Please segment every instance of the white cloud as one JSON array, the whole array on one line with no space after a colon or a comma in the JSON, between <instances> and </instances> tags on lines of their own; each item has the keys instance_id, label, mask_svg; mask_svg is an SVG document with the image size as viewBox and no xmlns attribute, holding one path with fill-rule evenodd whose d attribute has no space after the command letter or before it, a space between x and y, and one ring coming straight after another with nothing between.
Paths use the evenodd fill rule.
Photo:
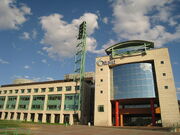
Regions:
<instances>
[{"instance_id":1,"label":"white cloud","mask_svg":"<svg viewBox=\"0 0 180 135\"><path fill-rule=\"evenodd\" d=\"M30 38L30 34L27 32L23 32L20 38L24 39L25 40L31 39Z\"/></svg>"},{"instance_id":2,"label":"white cloud","mask_svg":"<svg viewBox=\"0 0 180 135\"><path fill-rule=\"evenodd\" d=\"M60 14L53 14L49 16L44 16L40 18L40 22L42 26L42 28L45 32L44 37L41 42L41 43L46 45L47 46L43 47L43 50L47 51L49 56L52 57L72 57L74 54L75 50L75 46L76 46L78 42L77 43L78 28L80 24L84 21L87 21L87 32L88 36L87 39L88 51L92 51L94 47L95 49L96 47L96 40L91 36L98 27L98 21L97 23L98 16L94 14L90 13L85 13L84 15L77 19L73 19L71 23L67 23L67 22L63 20L63 16Z\"/></svg>"},{"instance_id":3,"label":"white cloud","mask_svg":"<svg viewBox=\"0 0 180 135\"><path fill-rule=\"evenodd\" d=\"M37 51L38 54L43 55L45 54L41 51Z\"/></svg>"},{"instance_id":4,"label":"white cloud","mask_svg":"<svg viewBox=\"0 0 180 135\"><path fill-rule=\"evenodd\" d=\"M9 64L9 62L4 60L0 58L0 64Z\"/></svg>"},{"instance_id":5,"label":"white cloud","mask_svg":"<svg viewBox=\"0 0 180 135\"><path fill-rule=\"evenodd\" d=\"M55 80L51 77L46 77L46 80L50 81Z\"/></svg>"},{"instance_id":6,"label":"white cloud","mask_svg":"<svg viewBox=\"0 0 180 135\"><path fill-rule=\"evenodd\" d=\"M104 17L102 21L104 22L102 23L108 24L108 18L106 17Z\"/></svg>"},{"instance_id":7,"label":"white cloud","mask_svg":"<svg viewBox=\"0 0 180 135\"><path fill-rule=\"evenodd\" d=\"M114 1L113 2L113 13L114 19L113 23L114 25L113 29L114 31L117 35L119 39L120 40L124 39L129 40L137 39L142 40L149 40L155 42L156 47L160 47L167 42L169 42L180 38L180 25L178 26L176 20L177 16L173 15L171 11L171 7L167 7L171 4L172 0L154 0L156 1L148 0L116 0ZM169 26L169 27L173 25L173 29L175 29L175 32L168 32L166 29L165 25L162 25L162 22L166 22Z\"/></svg>"},{"instance_id":8,"label":"white cloud","mask_svg":"<svg viewBox=\"0 0 180 135\"><path fill-rule=\"evenodd\" d=\"M16 0L0 0L0 30L11 29L18 29L20 25L21 25L25 22L27 21L26 15L31 15L31 9L24 4L21 4L20 6L16 4Z\"/></svg>"},{"instance_id":9,"label":"white cloud","mask_svg":"<svg viewBox=\"0 0 180 135\"><path fill-rule=\"evenodd\" d=\"M30 66L26 65L25 64L24 69L30 69Z\"/></svg>"},{"instance_id":10,"label":"white cloud","mask_svg":"<svg viewBox=\"0 0 180 135\"><path fill-rule=\"evenodd\" d=\"M34 28L32 31L32 39L35 39L37 36L37 32Z\"/></svg>"},{"instance_id":11,"label":"white cloud","mask_svg":"<svg viewBox=\"0 0 180 135\"><path fill-rule=\"evenodd\" d=\"M47 63L47 60L46 59L42 59L41 62L43 63Z\"/></svg>"}]
</instances>

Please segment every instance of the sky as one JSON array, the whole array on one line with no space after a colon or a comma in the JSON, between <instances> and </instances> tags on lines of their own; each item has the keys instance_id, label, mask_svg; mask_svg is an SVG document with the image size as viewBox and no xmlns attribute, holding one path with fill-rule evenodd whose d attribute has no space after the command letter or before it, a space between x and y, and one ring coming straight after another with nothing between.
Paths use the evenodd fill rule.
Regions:
<instances>
[{"instance_id":1,"label":"sky","mask_svg":"<svg viewBox=\"0 0 180 135\"><path fill-rule=\"evenodd\" d=\"M78 26L83 21L87 21L87 46L86 67L86 71L95 71L95 57L106 55L104 51L107 47L120 42L130 40L146 40L154 42L156 48L165 47L169 49L171 61L178 97L180 100L180 18L180 0L97 0L0 0L0 81L0 85L7 84L11 84L14 79L23 78L39 81L58 80L63 79L64 74L73 73L74 67L74 59L75 47L77 44Z\"/></svg>"}]
</instances>

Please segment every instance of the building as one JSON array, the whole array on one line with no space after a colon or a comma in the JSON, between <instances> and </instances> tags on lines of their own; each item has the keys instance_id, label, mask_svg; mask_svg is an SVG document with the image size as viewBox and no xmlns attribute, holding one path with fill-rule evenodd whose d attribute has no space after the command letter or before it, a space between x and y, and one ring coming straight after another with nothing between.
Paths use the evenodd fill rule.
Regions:
<instances>
[{"instance_id":1,"label":"building","mask_svg":"<svg viewBox=\"0 0 180 135\"><path fill-rule=\"evenodd\" d=\"M95 95L94 118L94 125L99 126L109 126L116 125L114 126L135 125L161 125L165 127L180 124L180 118L178 105L172 70L169 56L167 48L162 48L154 49L154 45L152 42L137 40L128 41L116 44L106 49L107 56L99 57L96 58L95 85Z\"/></svg>"},{"instance_id":2,"label":"building","mask_svg":"<svg viewBox=\"0 0 180 135\"><path fill-rule=\"evenodd\" d=\"M84 91L81 93L82 97L81 106L79 103L79 83L75 82L70 78L66 78L65 80L61 80L41 82L30 82L24 81L20 82L20 80L13 82L17 82L16 84L2 85L0 88L0 117L3 121L4 119L9 120L21 120L37 122L50 123L63 123L76 124L80 122L83 124L87 124L93 117L91 113L93 109L92 105L94 100L93 91L93 84L92 77L88 75L88 79L86 76L84 87ZM90 74L93 75L93 73Z\"/></svg>"}]
</instances>

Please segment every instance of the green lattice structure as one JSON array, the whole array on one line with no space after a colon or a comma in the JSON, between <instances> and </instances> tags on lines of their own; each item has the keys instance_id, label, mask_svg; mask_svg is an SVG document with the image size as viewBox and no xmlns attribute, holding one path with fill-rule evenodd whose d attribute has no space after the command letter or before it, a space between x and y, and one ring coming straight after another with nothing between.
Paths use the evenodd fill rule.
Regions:
<instances>
[{"instance_id":1,"label":"green lattice structure","mask_svg":"<svg viewBox=\"0 0 180 135\"><path fill-rule=\"evenodd\" d=\"M60 110L61 108L62 95L60 94L56 94L58 95L48 95L47 108L47 110Z\"/></svg>"},{"instance_id":2,"label":"green lattice structure","mask_svg":"<svg viewBox=\"0 0 180 135\"><path fill-rule=\"evenodd\" d=\"M139 54L146 54L146 50L148 50L152 48L154 48L154 43L152 42L141 40L130 40L132 41L128 41L115 44L116 45L111 46L105 50L107 54L108 55L109 55L113 58L121 56L130 56L134 54L134 55Z\"/></svg>"},{"instance_id":3,"label":"green lattice structure","mask_svg":"<svg viewBox=\"0 0 180 135\"><path fill-rule=\"evenodd\" d=\"M1 96L0 99L0 109L3 109L5 101L6 96L5 98L5 96Z\"/></svg>"},{"instance_id":4,"label":"green lattice structure","mask_svg":"<svg viewBox=\"0 0 180 135\"><path fill-rule=\"evenodd\" d=\"M16 106L17 96L8 96L7 104L6 105L6 109L15 109Z\"/></svg>"},{"instance_id":5,"label":"green lattice structure","mask_svg":"<svg viewBox=\"0 0 180 135\"><path fill-rule=\"evenodd\" d=\"M19 99L18 109L21 110L28 110L28 109L30 102L30 96L20 96Z\"/></svg>"},{"instance_id":6,"label":"green lattice structure","mask_svg":"<svg viewBox=\"0 0 180 135\"><path fill-rule=\"evenodd\" d=\"M32 110L43 110L44 108L45 95L34 95L33 98L31 109Z\"/></svg>"},{"instance_id":7,"label":"green lattice structure","mask_svg":"<svg viewBox=\"0 0 180 135\"><path fill-rule=\"evenodd\" d=\"M64 106L64 110L67 110L71 111L76 110L80 107L78 106L80 105L76 104L79 100L79 94L65 94Z\"/></svg>"},{"instance_id":8,"label":"green lattice structure","mask_svg":"<svg viewBox=\"0 0 180 135\"><path fill-rule=\"evenodd\" d=\"M83 91L84 83L83 85L84 81L85 66L86 52L86 22L84 21L80 24L79 29L79 33L78 38L77 38L79 42L76 47L75 62L75 68L74 72L80 76L74 76L74 81L79 82L80 82L80 95L76 94L76 97L77 95L79 99L78 104L75 102L75 106L79 106L78 108L80 111L81 107L82 95ZM76 107L75 108L76 110Z\"/></svg>"}]
</instances>

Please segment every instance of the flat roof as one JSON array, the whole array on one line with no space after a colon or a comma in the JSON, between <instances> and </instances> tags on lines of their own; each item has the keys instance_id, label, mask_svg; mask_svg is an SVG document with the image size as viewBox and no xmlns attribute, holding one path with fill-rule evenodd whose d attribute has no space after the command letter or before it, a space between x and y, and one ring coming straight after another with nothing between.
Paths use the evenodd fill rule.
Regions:
<instances>
[{"instance_id":1,"label":"flat roof","mask_svg":"<svg viewBox=\"0 0 180 135\"><path fill-rule=\"evenodd\" d=\"M8 87L21 86L32 85L45 84L59 83L70 82L74 82L73 79L68 79L66 80L56 80L50 81L36 82L25 83L17 84L13 84L1 85L1 87ZM86 82L91 81L94 79L92 78L85 78L85 80Z\"/></svg>"}]
</instances>

